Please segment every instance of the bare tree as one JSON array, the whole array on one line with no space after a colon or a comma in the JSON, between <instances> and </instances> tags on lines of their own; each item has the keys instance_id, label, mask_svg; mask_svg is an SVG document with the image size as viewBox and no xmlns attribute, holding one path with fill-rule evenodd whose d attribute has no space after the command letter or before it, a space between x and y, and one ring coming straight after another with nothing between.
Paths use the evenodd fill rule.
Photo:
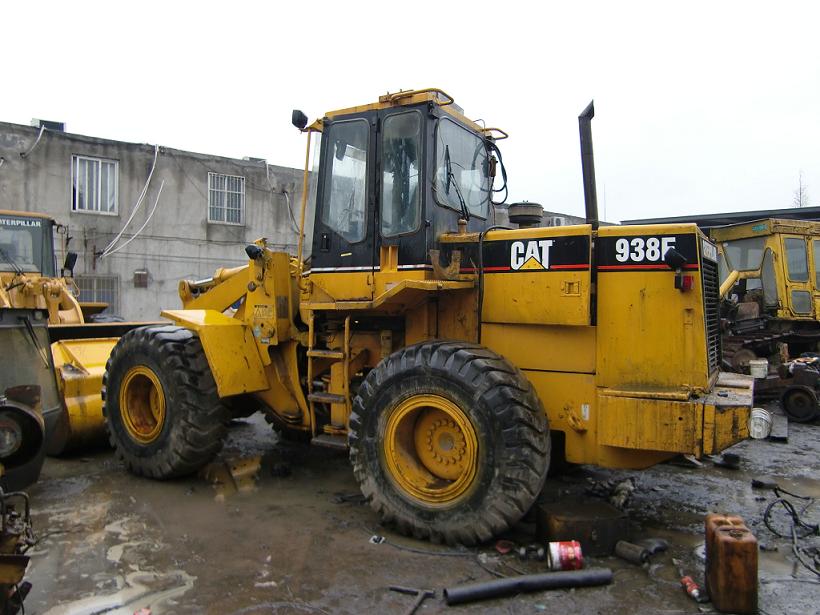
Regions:
<instances>
[{"instance_id":1,"label":"bare tree","mask_svg":"<svg viewBox=\"0 0 820 615\"><path fill-rule=\"evenodd\" d=\"M793 207L801 208L804 207L808 207L808 195L807 186L804 182L802 173L802 169L799 173L799 179L798 188L794 190L793 203Z\"/></svg>"}]
</instances>

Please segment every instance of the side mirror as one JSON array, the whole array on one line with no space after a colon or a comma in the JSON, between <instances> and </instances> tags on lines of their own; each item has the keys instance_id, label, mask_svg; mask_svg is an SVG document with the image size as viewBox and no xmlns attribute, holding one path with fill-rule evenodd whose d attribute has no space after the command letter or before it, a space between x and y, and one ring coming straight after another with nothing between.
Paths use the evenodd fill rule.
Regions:
<instances>
[{"instance_id":1,"label":"side mirror","mask_svg":"<svg viewBox=\"0 0 820 615\"><path fill-rule=\"evenodd\" d=\"M66 256L63 266L62 270L62 274L65 278L66 270L71 278L74 276L73 271L75 267L78 256L77 253L69 251Z\"/></svg>"},{"instance_id":2,"label":"side mirror","mask_svg":"<svg viewBox=\"0 0 820 615\"><path fill-rule=\"evenodd\" d=\"M245 251L249 259L255 260L261 256L263 252L262 248L254 244L250 244L246 246Z\"/></svg>"},{"instance_id":3,"label":"side mirror","mask_svg":"<svg viewBox=\"0 0 820 615\"><path fill-rule=\"evenodd\" d=\"M300 110L292 110L292 124L300 130L304 130L308 122L307 116Z\"/></svg>"}]
</instances>

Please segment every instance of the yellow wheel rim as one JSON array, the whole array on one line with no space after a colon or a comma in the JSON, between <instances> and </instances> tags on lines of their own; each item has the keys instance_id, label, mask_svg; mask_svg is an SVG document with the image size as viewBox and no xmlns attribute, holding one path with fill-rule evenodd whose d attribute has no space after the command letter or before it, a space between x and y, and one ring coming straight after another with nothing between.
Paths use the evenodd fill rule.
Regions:
<instances>
[{"instance_id":1,"label":"yellow wheel rim","mask_svg":"<svg viewBox=\"0 0 820 615\"><path fill-rule=\"evenodd\" d=\"M123 379L119 394L119 403L120 413L125 427L131 437L140 443L147 444L153 442L159 435L163 427L166 414L164 391L158 378L152 370L143 366L137 366L128 370Z\"/></svg>"},{"instance_id":2,"label":"yellow wheel rim","mask_svg":"<svg viewBox=\"0 0 820 615\"><path fill-rule=\"evenodd\" d=\"M384 448L386 467L391 478L406 494L428 505L450 504L466 494L473 483L477 473L478 441L474 428L465 413L453 401L437 395L418 395L403 401L390 412L385 429Z\"/></svg>"}]
</instances>

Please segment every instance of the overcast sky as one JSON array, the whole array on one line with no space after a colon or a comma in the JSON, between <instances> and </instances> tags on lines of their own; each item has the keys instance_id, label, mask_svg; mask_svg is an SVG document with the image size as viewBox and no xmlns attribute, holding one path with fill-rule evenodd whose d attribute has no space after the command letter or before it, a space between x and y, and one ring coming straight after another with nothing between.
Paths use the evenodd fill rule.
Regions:
<instances>
[{"instance_id":1,"label":"overcast sky","mask_svg":"<svg viewBox=\"0 0 820 615\"><path fill-rule=\"evenodd\" d=\"M600 209L608 220L791 206L801 170L811 206L820 204L820 2L513 2L256 2L39 2L0 2L0 23L4 23L0 120L27 124L34 117L66 122L70 132L236 157L257 156L279 165L302 167L305 139L290 124L290 109L301 108L312 119L329 110L371 102L386 91L435 86L451 93L469 116L503 128L512 136L500 143L509 176L511 200L537 201L549 210L584 215L576 117L593 97L597 111L593 126Z\"/></svg>"}]
</instances>

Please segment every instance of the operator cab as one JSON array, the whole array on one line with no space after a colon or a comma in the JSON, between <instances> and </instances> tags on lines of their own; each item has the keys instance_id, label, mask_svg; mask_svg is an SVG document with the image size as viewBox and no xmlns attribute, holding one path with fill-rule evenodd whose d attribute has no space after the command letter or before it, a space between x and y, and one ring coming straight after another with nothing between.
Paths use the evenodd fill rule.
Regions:
<instances>
[{"instance_id":1,"label":"operator cab","mask_svg":"<svg viewBox=\"0 0 820 615\"><path fill-rule=\"evenodd\" d=\"M54 277L56 268L52 241L54 220L46 216L35 214L22 214L18 212L0 211L0 272L29 273L38 273L44 277Z\"/></svg>"},{"instance_id":2,"label":"operator cab","mask_svg":"<svg viewBox=\"0 0 820 615\"><path fill-rule=\"evenodd\" d=\"M378 103L329 113L309 129L321 130L322 135L310 264L304 267L313 274L371 272L388 269L432 271L430 250L437 248L437 239L442 233L457 232L459 219L466 220L467 232L481 232L494 224L493 183L496 167L494 129L486 129L465 117L450 97L439 89L383 95ZM354 283L343 294L350 298L363 293ZM391 256L389 264L380 262L388 252Z\"/></svg>"}]
</instances>

